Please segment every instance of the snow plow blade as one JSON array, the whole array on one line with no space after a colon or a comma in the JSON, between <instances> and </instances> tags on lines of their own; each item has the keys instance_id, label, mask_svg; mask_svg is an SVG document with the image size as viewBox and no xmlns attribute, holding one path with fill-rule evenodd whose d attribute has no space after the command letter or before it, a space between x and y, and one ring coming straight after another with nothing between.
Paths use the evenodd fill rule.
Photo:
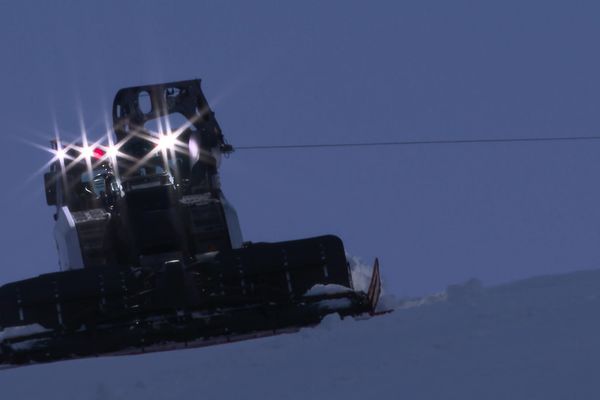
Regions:
<instances>
[{"instance_id":1,"label":"snow plow blade","mask_svg":"<svg viewBox=\"0 0 600 400\"><path fill-rule=\"evenodd\" d=\"M303 327L318 324L325 315L335 313L345 316L374 313L380 291L379 267L376 260L368 293L353 290L351 276L341 240L333 235L275 243L256 243L242 248L206 254L186 262L175 260L151 267L128 268L121 266L93 267L52 273L4 285L0 289L0 368L44 362L105 355L132 354L189 347L199 347L298 330Z\"/></svg>"}]
</instances>

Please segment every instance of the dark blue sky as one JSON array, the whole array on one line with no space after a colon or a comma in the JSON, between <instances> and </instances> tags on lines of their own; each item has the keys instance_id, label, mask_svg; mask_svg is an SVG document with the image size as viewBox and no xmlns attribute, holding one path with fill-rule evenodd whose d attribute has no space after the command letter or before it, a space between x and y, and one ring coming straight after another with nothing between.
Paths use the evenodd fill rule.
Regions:
<instances>
[{"instance_id":1,"label":"dark blue sky","mask_svg":"<svg viewBox=\"0 0 600 400\"><path fill-rule=\"evenodd\" d=\"M41 175L33 176L49 156L24 141L45 145L52 136L54 118L63 137L78 136L80 113L91 137L100 136L114 94L120 87L199 77L228 140L234 145L338 142L599 135L600 96L599 9L598 2L495 1L439 1L165 2L5 2L0 4L0 70L1 160L4 182L0 205L3 250L0 283L58 269L52 236L52 210L44 205ZM266 151L239 151L225 162L221 173L225 192L237 207L246 240L274 241L335 232L345 240L347 250L368 260L380 255L388 290L403 296L439 290L447 284L477 276L489 284L532 275L598 267L600 256L600 191L597 186L600 142L443 145L385 148Z\"/></svg>"}]
</instances>

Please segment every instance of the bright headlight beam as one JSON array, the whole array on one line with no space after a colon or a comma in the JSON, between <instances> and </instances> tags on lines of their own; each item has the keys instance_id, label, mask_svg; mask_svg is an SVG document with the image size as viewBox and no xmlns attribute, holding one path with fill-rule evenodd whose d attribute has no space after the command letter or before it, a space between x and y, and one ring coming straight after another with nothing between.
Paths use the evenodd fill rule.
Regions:
<instances>
[{"instance_id":1,"label":"bright headlight beam","mask_svg":"<svg viewBox=\"0 0 600 400\"><path fill-rule=\"evenodd\" d=\"M165 135L161 135L158 139L158 148L161 150L174 150L176 143L176 136L171 134L163 134Z\"/></svg>"},{"instance_id":2,"label":"bright headlight beam","mask_svg":"<svg viewBox=\"0 0 600 400\"><path fill-rule=\"evenodd\" d=\"M54 157L55 159L61 162L65 162L64 161L67 156L67 152L65 148L60 147L54 150L53 149Z\"/></svg>"},{"instance_id":3,"label":"bright headlight beam","mask_svg":"<svg viewBox=\"0 0 600 400\"><path fill-rule=\"evenodd\" d=\"M92 157L94 154L94 148L90 146L86 145L81 148L81 152L80 153L83 158L88 159L92 158Z\"/></svg>"},{"instance_id":4,"label":"bright headlight beam","mask_svg":"<svg viewBox=\"0 0 600 400\"><path fill-rule=\"evenodd\" d=\"M110 145L106 147L106 156L110 158L111 160L114 158L116 158L119 153L118 147L114 145L110 144Z\"/></svg>"}]
</instances>

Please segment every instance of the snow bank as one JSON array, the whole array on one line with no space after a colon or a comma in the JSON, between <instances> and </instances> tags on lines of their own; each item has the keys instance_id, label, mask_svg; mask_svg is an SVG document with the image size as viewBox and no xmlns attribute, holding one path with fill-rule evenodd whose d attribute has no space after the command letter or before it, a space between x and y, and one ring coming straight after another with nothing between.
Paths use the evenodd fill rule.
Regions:
<instances>
[{"instance_id":1,"label":"snow bank","mask_svg":"<svg viewBox=\"0 0 600 400\"><path fill-rule=\"evenodd\" d=\"M341 319L334 315L327 317L319 327L285 335L200 349L184 350L136 356L110 357L66 362L0 371L0 385L3 399L30 399L155 400L208 398L229 399L249 398L270 399L412 399L483 399L490 400L523 399L530 400L595 399L600 391L597 366L600 355L600 271L588 271L574 274L536 278L486 289L477 280L450 286L446 292L411 301L393 313L366 320Z\"/></svg>"},{"instance_id":2,"label":"snow bank","mask_svg":"<svg viewBox=\"0 0 600 400\"><path fill-rule=\"evenodd\" d=\"M460 302L476 301L479 296L483 295L484 291L483 286L480 280L473 278L462 284L449 285L446 290L446 296L449 301Z\"/></svg>"}]
</instances>

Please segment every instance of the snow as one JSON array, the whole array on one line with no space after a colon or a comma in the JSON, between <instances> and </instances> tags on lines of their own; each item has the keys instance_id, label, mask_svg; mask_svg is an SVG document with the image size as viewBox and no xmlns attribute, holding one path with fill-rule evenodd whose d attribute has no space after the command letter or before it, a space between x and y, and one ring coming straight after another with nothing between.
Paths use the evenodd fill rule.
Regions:
<instances>
[{"instance_id":1,"label":"snow","mask_svg":"<svg viewBox=\"0 0 600 400\"><path fill-rule=\"evenodd\" d=\"M346 258L350 269L354 290L364 292L368 292L370 282L373 269L373 266L365 263L358 257L346 254ZM317 284L304 294L304 296L313 296L344 293L353 290L344 286L333 284L329 284L325 285L321 284Z\"/></svg>"},{"instance_id":2,"label":"snow","mask_svg":"<svg viewBox=\"0 0 600 400\"><path fill-rule=\"evenodd\" d=\"M315 285L304 294L305 297L318 296L325 295L340 294L350 292L353 290L342 285L332 284L325 284L327 285L320 284Z\"/></svg>"},{"instance_id":3,"label":"snow","mask_svg":"<svg viewBox=\"0 0 600 400\"><path fill-rule=\"evenodd\" d=\"M485 287L477 280L449 286L446 291L422 298L397 300L395 312L366 320L341 319L335 315L328 316L317 328L306 328L297 333L205 348L131 356L108 357L55 363L0 371L0 385L3 399L56 399L131 400L217 398L222 399L256 398L265 399L432 399L545 399L594 399L600 391L600 382L596 370L600 354L600 271L585 271L565 275L545 276L493 287Z\"/></svg>"},{"instance_id":4,"label":"snow","mask_svg":"<svg viewBox=\"0 0 600 400\"><path fill-rule=\"evenodd\" d=\"M372 271L372 265L367 265L358 257L347 254L346 255L347 260L350 267L354 289L358 291L362 291L366 293L369 287Z\"/></svg>"},{"instance_id":5,"label":"snow","mask_svg":"<svg viewBox=\"0 0 600 400\"><path fill-rule=\"evenodd\" d=\"M42 326L38 324L31 324L29 325L18 326L5 328L4 330L0 330L0 344L5 340L17 337L28 336L33 335L49 331Z\"/></svg>"}]
</instances>

